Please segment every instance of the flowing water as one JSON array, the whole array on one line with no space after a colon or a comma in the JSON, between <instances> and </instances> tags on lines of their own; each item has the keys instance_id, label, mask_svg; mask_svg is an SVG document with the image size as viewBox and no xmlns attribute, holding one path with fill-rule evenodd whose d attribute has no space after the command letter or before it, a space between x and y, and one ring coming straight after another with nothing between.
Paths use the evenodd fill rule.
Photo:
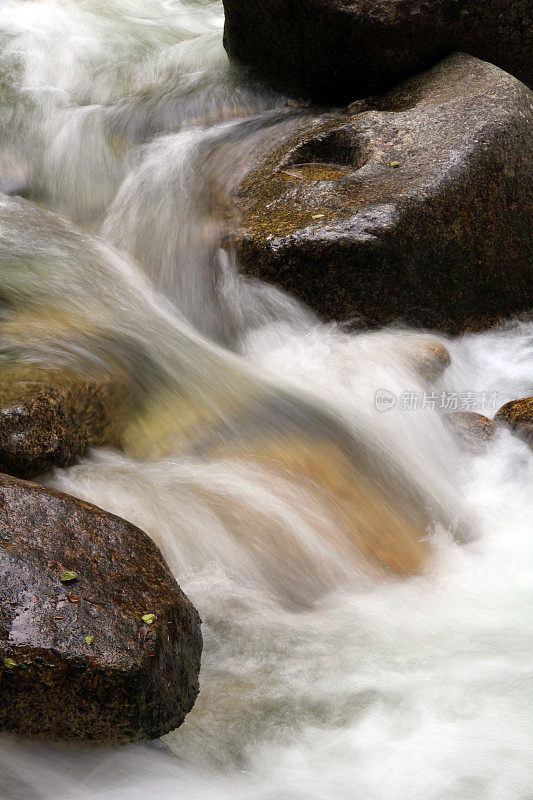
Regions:
<instances>
[{"instance_id":1,"label":"flowing water","mask_svg":"<svg viewBox=\"0 0 533 800\"><path fill-rule=\"evenodd\" d=\"M116 748L89 748L0 740L0 800L179 798L194 800L527 800L533 799L531 688L533 647L531 575L533 457L526 444L502 430L486 451L462 453L444 423L440 399L492 414L503 402L533 393L533 325L514 323L496 331L451 340L402 328L362 333L318 321L310 311L276 289L241 277L232 253L220 248L233 221L228 196L249 164L313 114L260 86L227 62L222 46L222 3L203 0L9 0L0 4L0 293L5 302L0 329L2 357L87 372L120 370L132 383L137 409L123 452L99 451L46 481L137 523L156 540L203 619L204 648L199 699L181 728L155 743ZM385 525L410 555L391 551L380 565L413 576L396 580L361 557L373 525ZM430 390L414 366L416 355L435 342L447 345L453 361ZM396 401L386 412L375 399L384 395Z\"/></svg>"}]
</instances>

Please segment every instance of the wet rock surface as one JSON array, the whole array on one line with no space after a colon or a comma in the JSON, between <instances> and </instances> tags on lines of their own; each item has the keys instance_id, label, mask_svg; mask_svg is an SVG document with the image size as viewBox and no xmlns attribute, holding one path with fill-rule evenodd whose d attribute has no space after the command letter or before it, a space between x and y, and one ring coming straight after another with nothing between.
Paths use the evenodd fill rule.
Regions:
<instances>
[{"instance_id":1,"label":"wet rock surface","mask_svg":"<svg viewBox=\"0 0 533 800\"><path fill-rule=\"evenodd\" d=\"M225 0L225 46L230 56L255 68L260 75L280 87L329 102L346 102L386 88L409 75L428 68L452 51L459 50L496 64L530 85L533 81L533 6L528 0L441 0L274 0Z\"/></svg>"},{"instance_id":2,"label":"wet rock surface","mask_svg":"<svg viewBox=\"0 0 533 800\"><path fill-rule=\"evenodd\" d=\"M18 366L0 370L0 471L24 478L31 478L52 468L71 465L91 447L118 446L122 424L131 406L126 380L106 378L84 380L73 375L53 373L35 368Z\"/></svg>"},{"instance_id":3,"label":"wet rock surface","mask_svg":"<svg viewBox=\"0 0 533 800\"><path fill-rule=\"evenodd\" d=\"M527 441L533 446L533 397L511 401L500 408L495 417L495 422L510 427L514 433Z\"/></svg>"},{"instance_id":4,"label":"wet rock surface","mask_svg":"<svg viewBox=\"0 0 533 800\"><path fill-rule=\"evenodd\" d=\"M116 742L158 737L180 725L196 699L202 642L199 616L170 573L157 547L143 532L126 521L70 496L6 476L0 476L0 729L34 737Z\"/></svg>"},{"instance_id":5,"label":"wet rock surface","mask_svg":"<svg viewBox=\"0 0 533 800\"><path fill-rule=\"evenodd\" d=\"M279 285L308 304L325 318L350 319L361 316L381 324L399 319L452 333L485 327L531 307L530 271L533 255L531 233L533 157L533 94L522 84L494 66L462 54L455 54L424 74L402 84L389 93L340 111L305 120L245 176L235 193L242 226L234 241L245 273Z\"/></svg>"},{"instance_id":6,"label":"wet rock surface","mask_svg":"<svg viewBox=\"0 0 533 800\"><path fill-rule=\"evenodd\" d=\"M411 363L418 375L430 384L436 381L445 371L451 362L451 357L447 348L442 344L438 342L424 343L417 347L411 357Z\"/></svg>"},{"instance_id":7,"label":"wet rock surface","mask_svg":"<svg viewBox=\"0 0 533 800\"><path fill-rule=\"evenodd\" d=\"M497 427L492 421L483 415L475 412L454 412L446 415L446 420L448 424L452 429L461 443L465 448L473 451L482 450L493 437L496 433Z\"/></svg>"}]
</instances>

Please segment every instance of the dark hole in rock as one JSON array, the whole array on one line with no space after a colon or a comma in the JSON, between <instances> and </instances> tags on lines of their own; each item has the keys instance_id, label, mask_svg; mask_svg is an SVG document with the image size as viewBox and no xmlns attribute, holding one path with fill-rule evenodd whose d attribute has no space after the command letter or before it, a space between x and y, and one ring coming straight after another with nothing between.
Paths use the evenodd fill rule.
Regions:
<instances>
[{"instance_id":1,"label":"dark hole in rock","mask_svg":"<svg viewBox=\"0 0 533 800\"><path fill-rule=\"evenodd\" d=\"M279 171L285 180L329 181L337 180L361 168L370 159L371 151L359 141L353 130L346 128L340 128L317 136L312 139L303 142L292 151L286 162Z\"/></svg>"},{"instance_id":2,"label":"dark hole in rock","mask_svg":"<svg viewBox=\"0 0 533 800\"><path fill-rule=\"evenodd\" d=\"M291 163L307 163L311 162L322 163L330 163L348 167L352 170L356 170L362 167L369 160L371 153L368 147L360 141L355 131L348 127L327 132L305 142L292 154Z\"/></svg>"}]
</instances>

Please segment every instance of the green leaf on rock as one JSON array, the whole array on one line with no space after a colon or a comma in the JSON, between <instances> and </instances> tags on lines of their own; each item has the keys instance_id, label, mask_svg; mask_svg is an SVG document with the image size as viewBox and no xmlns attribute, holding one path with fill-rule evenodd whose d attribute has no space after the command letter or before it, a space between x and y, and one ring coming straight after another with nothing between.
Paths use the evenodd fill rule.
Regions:
<instances>
[{"instance_id":1,"label":"green leaf on rock","mask_svg":"<svg viewBox=\"0 0 533 800\"><path fill-rule=\"evenodd\" d=\"M147 613L149 614L144 614L142 617L142 621L147 624L150 625L154 622L155 618L155 614L151 613Z\"/></svg>"},{"instance_id":2,"label":"green leaf on rock","mask_svg":"<svg viewBox=\"0 0 533 800\"><path fill-rule=\"evenodd\" d=\"M14 669L17 665L17 664L13 659L9 658L4 658L3 661L5 668L10 669Z\"/></svg>"},{"instance_id":3,"label":"green leaf on rock","mask_svg":"<svg viewBox=\"0 0 533 800\"><path fill-rule=\"evenodd\" d=\"M77 580L79 576L75 571L69 570L63 570L60 574L60 581L64 583L71 582Z\"/></svg>"},{"instance_id":4,"label":"green leaf on rock","mask_svg":"<svg viewBox=\"0 0 533 800\"><path fill-rule=\"evenodd\" d=\"M95 637L93 636L95 635L88 635L86 636L85 637L85 641L87 645L91 645L93 642Z\"/></svg>"},{"instance_id":5,"label":"green leaf on rock","mask_svg":"<svg viewBox=\"0 0 533 800\"><path fill-rule=\"evenodd\" d=\"M324 216L326 215L321 213L319 214L312 215L312 219L318 219L326 217Z\"/></svg>"},{"instance_id":6,"label":"green leaf on rock","mask_svg":"<svg viewBox=\"0 0 533 800\"><path fill-rule=\"evenodd\" d=\"M394 168L398 168L400 166L400 162L398 161L392 161L391 163L390 161L390 166Z\"/></svg>"}]
</instances>

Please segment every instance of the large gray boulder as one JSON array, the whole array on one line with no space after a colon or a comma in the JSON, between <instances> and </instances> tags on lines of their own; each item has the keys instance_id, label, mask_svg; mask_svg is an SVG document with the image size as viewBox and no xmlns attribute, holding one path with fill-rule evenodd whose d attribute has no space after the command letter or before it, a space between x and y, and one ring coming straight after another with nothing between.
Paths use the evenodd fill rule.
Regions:
<instances>
[{"instance_id":1,"label":"large gray boulder","mask_svg":"<svg viewBox=\"0 0 533 800\"><path fill-rule=\"evenodd\" d=\"M233 194L241 222L234 239L243 272L281 286L327 318L346 319L361 317L385 324L398 318L450 332L480 328L531 307L533 180L533 93L513 77L494 66L462 54L455 54L425 73L370 101L355 104L342 111L305 118L292 133L255 161Z\"/></svg>"},{"instance_id":2,"label":"large gray boulder","mask_svg":"<svg viewBox=\"0 0 533 800\"><path fill-rule=\"evenodd\" d=\"M353 100L390 86L402 78L427 68L454 50L460 50L496 64L530 85L533 81L533 4L529 0L388 0L237 0L224 0L226 20L224 42L230 56L254 67L263 76L277 85L328 102Z\"/></svg>"}]
</instances>

